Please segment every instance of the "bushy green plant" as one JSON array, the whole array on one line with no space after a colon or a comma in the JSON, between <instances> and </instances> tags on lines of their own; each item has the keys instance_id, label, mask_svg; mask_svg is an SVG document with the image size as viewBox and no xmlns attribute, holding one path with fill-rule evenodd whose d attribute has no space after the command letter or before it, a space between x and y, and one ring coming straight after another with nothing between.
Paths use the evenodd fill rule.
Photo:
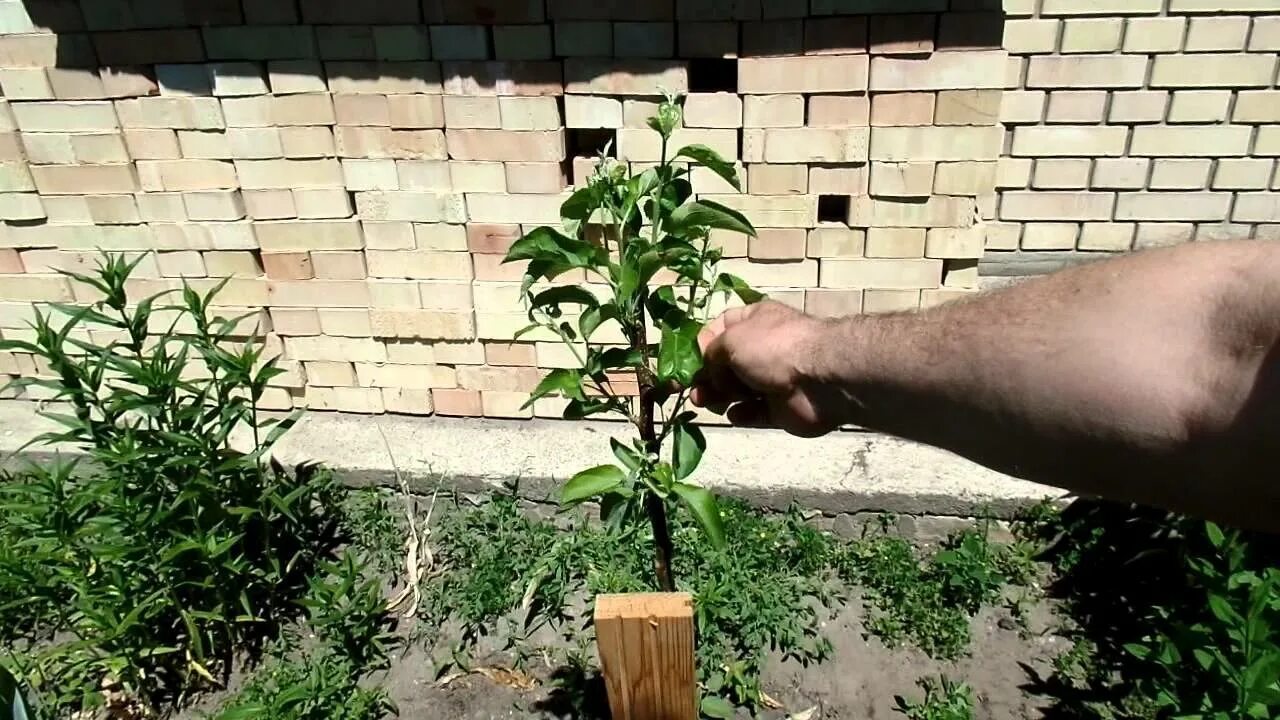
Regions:
<instances>
[{"instance_id":1,"label":"bushy green plant","mask_svg":"<svg viewBox=\"0 0 1280 720\"><path fill-rule=\"evenodd\" d=\"M759 676L770 649L806 663L823 659L831 647L820 631L823 609L838 601L831 584L837 540L805 523L797 511L774 517L735 501L719 502L726 523L735 528L724 551L717 551L693 517L680 513L672 519L672 538L677 552L674 572L695 597L698 676L704 686L704 713L719 718L735 704L757 709L766 703ZM643 527L611 529L572 515L563 525L526 516L511 495L501 495L476 507L461 507L443 514L433 533L437 561L448 569L427 586L432 624L455 618L463 625L464 643L453 655L462 663L469 643L524 607L529 621L507 628L517 640L526 630L551 621L578 641L577 628L590 616L571 604L571 595L643 591L652 585L652 559L642 539Z\"/></svg>"},{"instance_id":2,"label":"bushy green plant","mask_svg":"<svg viewBox=\"0 0 1280 720\"><path fill-rule=\"evenodd\" d=\"M337 562L322 562L316 575L311 578L308 594L299 601L309 612L310 627L320 638L356 667L367 669L380 669L386 666L388 650L394 639L390 631L391 620L386 610L386 603L379 578L363 578L356 556L349 548Z\"/></svg>"},{"instance_id":3,"label":"bushy green plant","mask_svg":"<svg viewBox=\"0 0 1280 720\"><path fill-rule=\"evenodd\" d=\"M1 660L31 687L51 713L121 701L148 708L220 681L237 651L252 651L301 610L295 601L306 592L308 575L336 544L339 490L327 472L306 464L290 470L263 458L294 419L264 420L255 407L271 379L282 372L254 339L247 318L219 318L211 307L219 285L203 295L191 288L144 298L129 297L129 276L137 263L105 256L96 274L72 276L101 299L81 307L53 304L36 310L30 339L0 341L0 349L30 353L49 369L51 377L17 379L15 385L43 387L55 401L41 413L63 427L36 441L81 449L89 460L79 466L33 467L0 483L0 615L11 652ZM236 451L231 439L239 431L248 437L248 451Z\"/></svg>"},{"instance_id":4,"label":"bushy green plant","mask_svg":"<svg viewBox=\"0 0 1280 720\"><path fill-rule=\"evenodd\" d=\"M1035 518L1020 530L1046 542L1045 556L1058 570L1051 591L1063 599L1064 633L1075 645L1055 661L1056 678L1045 688L1057 697L1061 712L1107 718L1195 718L1230 720L1280 717L1280 639L1274 629L1280 621L1280 544L1274 536L1225 530L1213 524L1153 509L1079 500L1062 512Z\"/></svg>"},{"instance_id":5,"label":"bushy green plant","mask_svg":"<svg viewBox=\"0 0 1280 720\"><path fill-rule=\"evenodd\" d=\"M396 708L382 688L361 686L358 681L364 671L348 659L325 649L309 651L293 659L274 660L263 668L234 699L213 716L213 720L378 720L396 712Z\"/></svg>"},{"instance_id":6,"label":"bushy green plant","mask_svg":"<svg viewBox=\"0 0 1280 720\"><path fill-rule=\"evenodd\" d=\"M916 683L925 693L924 699L919 702L912 701L900 696L895 697L897 711L911 720L974 720L974 705L972 691L968 685L957 682L945 676L923 678Z\"/></svg>"},{"instance_id":7,"label":"bushy green plant","mask_svg":"<svg viewBox=\"0 0 1280 720\"><path fill-rule=\"evenodd\" d=\"M988 521L980 521L977 527L954 534L935 552L923 558L905 538L887 533L874 533L853 543L843 551L838 561L842 577L852 584L861 586L864 598L871 610L865 622L867 631L892 647L908 641L936 658L954 659L967 652L970 636L969 619L984 606L995 603L1005 585L1026 583L1034 570L1028 554L1018 547L989 542Z\"/></svg>"},{"instance_id":8,"label":"bushy green plant","mask_svg":"<svg viewBox=\"0 0 1280 720\"><path fill-rule=\"evenodd\" d=\"M736 295L747 303L761 298L738 277L714 271L722 252L711 245L711 230L756 234L750 222L737 211L710 201L692 199L691 168L705 168L736 188L740 186L734 165L703 144L671 149L668 144L681 121L681 106L669 96L647 124L660 136L660 163L633 176L626 165L603 156L587 186L572 194L561 207L563 230L542 226L515 241L504 261L526 263L523 286L530 324L515 337L538 331L569 346L578 367L551 370L533 392L529 403L551 395L567 399L564 416L573 420L612 412L630 420L637 435L632 443L611 442L618 462L580 471L563 486L560 500L567 506L598 498L606 521L619 527L647 515L654 541L656 586L665 591L675 590L668 514L676 503L688 508L716 547L724 546L723 524L712 493L687 481L700 462L706 442L686 405L688 390L703 363L697 338L718 296ZM584 272L604 289L599 293L581 285L545 284L570 271ZM600 329L619 328L624 344L610 348L593 341ZM612 384L623 375L633 378L640 392L633 398ZM649 336L650 320L660 335L656 343ZM660 283L659 272L672 279Z\"/></svg>"}]
</instances>

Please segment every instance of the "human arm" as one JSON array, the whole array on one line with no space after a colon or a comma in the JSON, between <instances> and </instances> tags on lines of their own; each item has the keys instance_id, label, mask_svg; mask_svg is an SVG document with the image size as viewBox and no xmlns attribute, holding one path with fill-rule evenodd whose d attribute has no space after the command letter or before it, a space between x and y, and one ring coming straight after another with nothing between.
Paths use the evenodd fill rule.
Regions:
<instances>
[{"instance_id":1,"label":"human arm","mask_svg":"<svg viewBox=\"0 0 1280 720\"><path fill-rule=\"evenodd\" d=\"M942 447L1002 472L1088 494L1151 504L1264 529L1280 529L1280 359L1280 245L1264 242L1190 244L1089 264L918 313L818 319L772 302L729 311L710 324L700 337L707 365L693 401L718 411L730 408L730 419L743 424L772 424L801 435L816 435L850 423Z\"/></svg>"}]
</instances>

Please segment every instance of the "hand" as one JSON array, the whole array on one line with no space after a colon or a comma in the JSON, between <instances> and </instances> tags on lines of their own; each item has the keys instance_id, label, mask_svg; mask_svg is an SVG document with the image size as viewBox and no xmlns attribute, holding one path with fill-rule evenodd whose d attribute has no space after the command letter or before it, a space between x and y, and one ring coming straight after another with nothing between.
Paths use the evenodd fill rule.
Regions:
<instances>
[{"instance_id":1,"label":"hand","mask_svg":"<svg viewBox=\"0 0 1280 720\"><path fill-rule=\"evenodd\" d=\"M695 382L692 398L693 404L726 415L736 425L777 427L802 437L817 437L833 430L841 423L824 412L821 390L806 367L814 361L826 326L825 322L773 301L765 301L754 305L728 310L705 327L698 337L704 357L704 367Z\"/></svg>"}]
</instances>

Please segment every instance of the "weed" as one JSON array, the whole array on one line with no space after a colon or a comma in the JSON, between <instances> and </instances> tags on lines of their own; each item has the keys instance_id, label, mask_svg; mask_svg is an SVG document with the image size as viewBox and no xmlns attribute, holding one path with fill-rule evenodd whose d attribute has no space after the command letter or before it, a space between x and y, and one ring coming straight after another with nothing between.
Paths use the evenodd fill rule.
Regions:
<instances>
[{"instance_id":1,"label":"weed","mask_svg":"<svg viewBox=\"0 0 1280 720\"><path fill-rule=\"evenodd\" d=\"M1274 629L1280 621L1280 547L1274 537L1227 531L1213 525L1153 510L1108 504L1077 502L1059 517L1049 517L1030 527L1038 536L1053 539L1045 554L1060 570L1052 590L1065 600L1066 633L1077 645L1057 662L1058 679L1043 682L1064 712L1121 718L1273 718L1280 712L1280 639Z\"/></svg>"},{"instance_id":2,"label":"weed","mask_svg":"<svg viewBox=\"0 0 1280 720\"><path fill-rule=\"evenodd\" d=\"M308 609L310 628L340 656L356 667L364 669L382 669L387 663L387 653L393 638L389 630L390 621L379 578L363 579L354 553L348 549L338 562L325 562L320 564L320 573L311 578L308 594L298 602Z\"/></svg>"},{"instance_id":3,"label":"weed","mask_svg":"<svg viewBox=\"0 0 1280 720\"><path fill-rule=\"evenodd\" d=\"M343 508L344 526L351 544L371 572L366 573L384 577L395 575L403 570L404 557L405 529L401 520L401 511L393 512L402 501L379 488L360 488L347 492Z\"/></svg>"},{"instance_id":4,"label":"weed","mask_svg":"<svg viewBox=\"0 0 1280 720\"><path fill-rule=\"evenodd\" d=\"M971 689L966 684L960 683L943 676L936 678L923 678L916 683L925 693L924 699L918 703L908 700L901 696L896 696L897 711L911 720L972 720L974 716L974 703Z\"/></svg>"},{"instance_id":5,"label":"weed","mask_svg":"<svg viewBox=\"0 0 1280 720\"><path fill-rule=\"evenodd\" d=\"M673 131L681 124L681 106L669 95L647 123L659 136L661 148L658 165L632 177L626 164L603 156L587 186L572 194L560 207L564 231L539 226L513 244L504 262L526 262L522 289L530 322L515 338L536 330L566 344L576 360L575 367L552 370L531 393L529 405L546 396L564 397L567 420L611 412L631 420L637 436L631 444L611 440L618 462L585 470L572 477L561 490L561 502L567 506L599 498L604 519L617 528L648 520L658 588L667 592L675 589L672 567L673 544L668 518L678 506L688 510L716 547L724 546L724 525L712 493L686 481L700 463L707 441L686 407L688 391L703 363L697 338L716 300L735 294L746 303L763 297L738 277L714 271L722 252L710 245L711 230L756 235L751 223L737 211L707 200L694 200L689 176L695 168L711 171L735 188L740 185L735 166L704 145L689 145L669 153ZM579 285L538 285L571 271L584 272L608 287L604 298ZM597 329L614 325L624 335L625 348L590 344ZM657 344L648 340L646 314L661 334ZM660 270L675 278L668 285L655 284Z\"/></svg>"},{"instance_id":6,"label":"weed","mask_svg":"<svg viewBox=\"0 0 1280 720\"><path fill-rule=\"evenodd\" d=\"M1012 546L990 543L988 522L982 520L977 528L960 532L950 537L938 551L923 559L904 538L883 533L870 535L853 543L837 558L841 576L849 583L861 586L864 599L871 611L866 622L866 630L892 647L908 641L934 657L953 660L966 652L970 638L969 621L974 613L997 600L1006 585L1027 583L1034 571L1034 565L1024 545Z\"/></svg>"},{"instance_id":7,"label":"weed","mask_svg":"<svg viewBox=\"0 0 1280 720\"><path fill-rule=\"evenodd\" d=\"M299 613L309 574L334 546L339 530L337 486L327 472L306 464L291 470L263 460L276 439L293 423L260 419L255 406L271 379L282 372L251 337L244 318L225 319L212 314L216 286L203 295L188 286L173 305L166 294L140 299L129 297L131 264L106 256L94 276L73 276L102 299L83 308L53 304L36 312L29 339L0 341L0 349L30 353L49 369L52 378L20 378L15 383L45 387L59 404L43 414L63 427L38 441L79 446L91 460L79 468L66 464L32 468L0 482L0 612L9 652L1 661L35 692L47 715L123 702L149 710L220 682L237 651L253 651ZM253 443L246 453L232 448L232 434L246 430Z\"/></svg>"},{"instance_id":8,"label":"weed","mask_svg":"<svg viewBox=\"0 0 1280 720\"><path fill-rule=\"evenodd\" d=\"M213 716L213 720L377 720L397 711L383 689L363 687L357 682L363 671L348 659L324 649L303 654L295 658L275 660L262 668L243 690L219 712Z\"/></svg>"},{"instance_id":9,"label":"weed","mask_svg":"<svg viewBox=\"0 0 1280 720\"><path fill-rule=\"evenodd\" d=\"M835 603L831 562L837 552L835 539L808 526L796 511L774 518L734 501L720 501L721 512L737 531L727 538L727 548L717 549L693 518L677 514L672 525L676 577L695 597L698 674L708 696L759 709L765 699L758 679L766 652L773 649L806 663L823 659L831 648L819 631L821 608ZM653 578L641 528L630 528L631 537L573 515L561 519L564 527L523 515L513 497L500 496L481 505L443 514L434 532L438 557L449 569L430 583L428 606L446 611L462 623L466 640L454 656L464 663L466 646L520 608L527 608L524 624L508 627L516 635L543 624L553 624L579 643L578 628L588 624L587 608L578 615L570 598L575 592L594 594L653 590ZM568 676L581 688L585 658L579 653ZM580 707L585 699L568 698L567 705Z\"/></svg>"}]
</instances>

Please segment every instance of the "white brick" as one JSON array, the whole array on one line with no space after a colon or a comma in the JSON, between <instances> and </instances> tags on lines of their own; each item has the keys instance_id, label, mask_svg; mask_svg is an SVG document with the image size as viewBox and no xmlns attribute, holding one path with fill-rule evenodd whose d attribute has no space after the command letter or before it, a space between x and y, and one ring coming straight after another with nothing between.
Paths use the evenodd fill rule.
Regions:
<instances>
[{"instance_id":1,"label":"white brick","mask_svg":"<svg viewBox=\"0 0 1280 720\"><path fill-rule=\"evenodd\" d=\"M1226 220L1231 201L1232 193L1192 192L1176 192L1172 193L1125 193L1120 195L1116 205L1115 218L1119 220L1158 220L1213 221Z\"/></svg>"},{"instance_id":2,"label":"white brick","mask_svg":"<svg viewBox=\"0 0 1280 720\"><path fill-rule=\"evenodd\" d=\"M270 91L264 78L262 68L259 64L247 62L226 62L222 63L212 63L207 67L212 80L212 94L219 97L234 96L246 96L266 94Z\"/></svg>"},{"instance_id":3,"label":"white brick","mask_svg":"<svg viewBox=\"0 0 1280 720\"><path fill-rule=\"evenodd\" d=\"M1154 157L1177 156L1210 157L1248 155L1252 130L1246 126L1160 127L1135 127L1129 153L1134 156L1149 156Z\"/></svg>"},{"instance_id":4,"label":"white brick","mask_svg":"<svg viewBox=\"0 0 1280 720\"><path fill-rule=\"evenodd\" d=\"M337 160L331 159L300 160L290 159L269 159L267 160L236 160L234 165L242 187L246 189L278 189L343 187L344 183L341 166Z\"/></svg>"},{"instance_id":5,"label":"white brick","mask_svg":"<svg viewBox=\"0 0 1280 720\"><path fill-rule=\"evenodd\" d=\"M1188 54L1184 55L1163 55L1155 57L1150 82L1150 87L1266 87L1270 85L1274 76L1276 54Z\"/></svg>"},{"instance_id":6,"label":"white brick","mask_svg":"<svg viewBox=\"0 0 1280 720\"><path fill-rule=\"evenodd\" d=\"M301 221L257 222L253 224L261 249L274 252L324 250L358 250L363 248L363 239L359 222L352 220L329 220L325 221Z\"/></svg>"},{"instance_id":7,"label":"white brick","mask_svg":"<svg viewBox=\"0 0 1280 720\"><path fill-rule=\"evenodd\" d=\"M144 97L114 101L121 127L130 128L214 129L221 129L225 127L221 104L216 98L202 97Z\"/></svg>"},{"instance_id":8,"label":"white brick","mask_svg":"<svg viewBox=\"0 0 1280 720\"><path fill-rule=\"evenodd\" d=\"M49 102L45 103L15 103L10 106L19 129L25 132L86 132L115 130L119 127L114 110L110 102Z\"/></svg>"},{"instance_id":9,"label":"white brick","mask_svg":"<svg viewBox=\"0 0 1280 720\"><path fill-rule=\"evenodd\" d=\"M994 51L975 51L959 53L940 52L934 53L923 59L878 56L871 59L871 92L882 91L977 89L1001 89L1004 84L1004 73L1007 55L1004 50ZM807 89L803 92L821 92Z\"/></svg>"},{"instance_id":10,"label":"white brick","mask_svg":"<svg viewBox=\"0 0 1280 720\"><path fill-rule=\"evenodd\" d=\"M995 160L999 154L1003 138L1003 129L994 125L989 127L876 127L871 130L871 144L869 157L873 160L928 161Z\"/></svg>"},{"instance_id":11,"label":"white brick","mask_svg":"<svg viewBox=\"0 0 1280 720\"><path fill-rule=\"evenodd\" d=\"M934 259L848 259L826 258L821 261L821 287L832 288L862 288L911 289L940 287L943 261Z\"/></svg>"},{"instance_id":12,"label":"white brick","mask_svg":"<svg viewBox=\"0 0 1280 720\"><path fill-rule=\"evenodd\" d=\"M1052 156L1084 157L1089 156L1120 156L1124 154L1128 128L1115 127L1069 126L1056 126L1019 127L1015 129L1012 150L1012 155L1037 157Z\"/></svg>"},{"instance_id":13,"label":"white brick","mask_svg":"<svg viewBox=\"0 0 1280 720\"><path fill-rule=\"evenodd\" d=\"M623 126L622 113L622 103L618 99L583 95L566 95L564 99L565 115L565 126L569 128L619 128Z\"/></svg>"},{"instance_id":14,"label":"white brick","mask_svg":"<svg viewBox=\"0 0 1280 720\"><path fill-rule=\"evenodd\" d=\"M1003 193L1001 207L1001 219L1030 221L1047 220L1110 220L1111 209L1115 199L1115 193L1087 192L1075 192L1011 191Z\"/></svg>"},{"instance_id":15,"label":"white brick","mask_svg":"<svg viewBox=\"0 0 1280 720\"><path fill-rule=\"evenodd\" d=\"M742 58L738 61L739 69L738 93L743 94L810 93L864 91L867 87L868 69L867 55L848 55L844 56L825 56Z\"/></svg>"},{"instance_id":16,"label":"white brick","mask_svg":"<svg viewBox=\"0 0 1280 720\"><path fill-rule=\"evenodd\" d=\"M405 191L372 191L356 193L356 213L362 220L385 221L442 222L455 223L466 222L468 218L466 204L462 195L457 194Z\"/></svg>"},{"instance_id":17,"label":"white brick","mask_svg":"<svg viewBox=\"0 0 1280 720\"><path fill-rule=\"evenodd\" d=\"M1030 58L1026 84L1028 88L1060 89L1065 88L1139 88L1144 85L1147 60L1145 56L1107 55L1078 55L1074 56L1038 56Z\"/></svg>"}]
</instances>

